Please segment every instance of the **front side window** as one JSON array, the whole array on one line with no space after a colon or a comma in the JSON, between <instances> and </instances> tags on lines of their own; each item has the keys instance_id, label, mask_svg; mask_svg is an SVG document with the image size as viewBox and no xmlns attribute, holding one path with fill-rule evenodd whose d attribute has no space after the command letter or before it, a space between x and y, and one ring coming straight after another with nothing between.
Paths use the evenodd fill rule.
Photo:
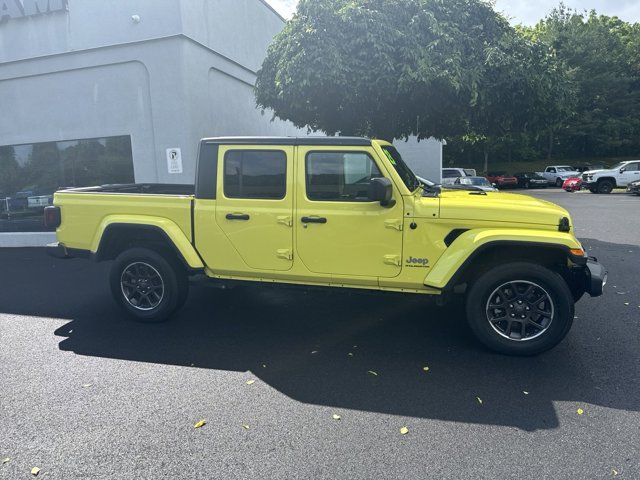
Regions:
<instances>
[{"instance_id":1,"label":"front side window","mask_svg":"<svg viewBox=\"0 0 640 480\"><path fill-rule=\"evenodd\" d=\"M382 149L388 160L392 165L410 192L412 192L420 185L419 181L411 169L409 168L396 148L392 146L383 146Z\"/></svg>"},{"instance_id":2,"label":"front side window","mask_svg":"<svg viewBox=\"0 0 640 480\"><path fill-rule=\"evenodd\" d=\"M227 198L259 199L276 200L283 199L286 195L286 178L287 160L285 152L281 151L233 150L226 153L224 159L224 193Z\"/></svg>"},{"instance_id":3,"label":"front side window","mask_svg":"<svg viewBox=\"0 0 640 480\"><path fill-rule=\"evenodd\" d=\"M624 167L625 169L625 171L636 171L640 170L640 163L629 163Z\"/></svg>"},{"instance_id":4,"label":"front side window","mask_svg":"<svg viewBox=\"0 0 640 480\"><path fill-rule=\"evenodd\" d=\"M382 177L381 172L373 160L366 152L310 152L306 158L306 191L308 199L314 201L330 201L363 202L372 201L369 197L369 187L372 179Z\"/></svg>"}]
</instances>

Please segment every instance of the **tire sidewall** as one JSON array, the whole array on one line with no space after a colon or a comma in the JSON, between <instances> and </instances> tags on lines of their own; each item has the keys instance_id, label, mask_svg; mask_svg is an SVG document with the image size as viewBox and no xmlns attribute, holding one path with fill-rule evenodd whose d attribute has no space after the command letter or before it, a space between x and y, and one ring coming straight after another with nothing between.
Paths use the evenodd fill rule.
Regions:
<instances>
[{"instance_id":1,"label":"tire sidewall","mask_svg":"<svg viewBox=\"0 0 640 480\"><path fill-rule=\"evenodd\" d=\"M471 288L467 297L467 319L471 329L480 342L489 348L500 353L525 356L539 354L554 347L565 337L572 325L574 316L574 307L573 296L564 279L558 274L542 266L525 262L518 262L497 266L479 277ZM554 304L554 315L550 327L541 336L531 340L523 341L509 340L499 335L491 326L486 315L486 305L489 297L497 287L507 282L517 280L529 281L537 284L548 292Z\"/></svg>"},{"instance_id":2,"label":"tire sidewall","mask_svg":"<svg viewBox=\"0 0 640 480\"><path fill-rule=\"evenodd\" d=\"M603 180L598 184L598 188L597 189L599 193L604 194L609 194L612 192L613 188L613 184L611 181L607 180Z\"/></svg>"},{"instance_id":3,"label":"tire sidewall","mask_svg":"<svg viewBox=\"0 0 640 480\"><path fill-rule=\"evenodd\" d=\"M180 297L180 290L174 265L157 252L144 248L132 248L119 255L112 265L110 275L110 287L116 303L134 320L147 323L160 322L166 320L176 308ZM137 309L129 303L125 297L121 287L121 279L123 272L130 263L143 262L157 270L161 277L164 285L164 294L162 300L158 306L151 310L145 311Z\"/></svg>"}]
</instances>

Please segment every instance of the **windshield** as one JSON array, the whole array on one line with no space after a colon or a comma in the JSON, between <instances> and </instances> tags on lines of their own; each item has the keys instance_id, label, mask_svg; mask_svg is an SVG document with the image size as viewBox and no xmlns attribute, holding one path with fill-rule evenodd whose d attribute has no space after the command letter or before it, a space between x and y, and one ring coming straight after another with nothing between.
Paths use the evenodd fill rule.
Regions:
<instances>
[{"instance_id":1,"label":"windshield","mask_svg":"<svg viewBox=\"0 0 640 480\"><path fill-rule=\"evenodd\" d=\"M383 146L381 147L387 158L398 174L408 189L412 192L421 185L419 181L409 167L408 167L395 147L391 146Z\"/></svg>"},{"instance_id":2,"label":"windshield","mask_svg":"<svg viewBox=\"0 0 640 480\"><path fill-rule=\"evenodd\" d=\"M458 179L460 184L480 186L491 186L490 182L485 178L483 177L462 177Z\"/></svg>"},{"instance_id":3,"label":"windshield","mask_svg":"<svg viewBox=\"0 0 640 480\"><path fill-rule=\"evenodd\" d=\"M615 170L620 169L626 166L627 164L623 162L620 163L611 167L611 170Z\"/></svg>"}]
</instances>

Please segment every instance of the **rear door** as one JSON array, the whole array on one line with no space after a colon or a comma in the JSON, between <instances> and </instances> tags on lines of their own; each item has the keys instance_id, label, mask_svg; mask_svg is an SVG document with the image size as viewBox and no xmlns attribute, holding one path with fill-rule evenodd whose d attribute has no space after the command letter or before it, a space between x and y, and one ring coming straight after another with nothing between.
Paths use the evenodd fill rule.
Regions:
<instances>
[{"instance_id":1,"label":"rear door","mask_svg":"<svg viewBox=\"0 0 640 480\"><path fill-rule=\"evenodd\" d=\"M292 226L293 204L293 146L242 146L225 145L220 147L218 167L218 186L215 217L217 223L249 270L266 271L285 271L291 269L293 262L293 231Z\"/></svg>"}]
</instances>

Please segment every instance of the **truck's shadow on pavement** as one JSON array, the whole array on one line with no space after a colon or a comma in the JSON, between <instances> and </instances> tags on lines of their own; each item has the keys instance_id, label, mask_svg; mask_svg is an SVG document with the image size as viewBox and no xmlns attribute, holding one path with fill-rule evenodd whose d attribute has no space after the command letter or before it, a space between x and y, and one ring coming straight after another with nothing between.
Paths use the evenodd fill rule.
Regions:
<instances>
[{"instance_id":1,"label":"truck's shadow on pavement","mask_svg":"<svg viewBox=\"0 0 640 480\"><path fill-rule=\"evenodd\" d=\"M82 355L210 369L250 371L272 387L297 401L342 408L454 421L513 426L527 430L554 428L559 424L555 408L575 409L588 403L624 410L640 410L638 327L640 312L637 305L627 306L623 302L640 302L636 261L629 263L622 253L640 248L588 241L612 273L612 280L628 296L617 295L611 288L604 299L585 299L578 305L578 318L567 340L551 352L534 358L512 358L486 352L467 332L460 304L438 309L420 297L335 290L323 291L293 290L255 285L223 290L203 286L193 287L187 306L170 322L158 325L135 324L125 320L113 304L106 285L107 266L75 260L61 263L47 259L41 251L27 250L0 253L3 268L0 313L71 319L53 333L61 338L60 349Z\"/></svg>"}]
</instances>

